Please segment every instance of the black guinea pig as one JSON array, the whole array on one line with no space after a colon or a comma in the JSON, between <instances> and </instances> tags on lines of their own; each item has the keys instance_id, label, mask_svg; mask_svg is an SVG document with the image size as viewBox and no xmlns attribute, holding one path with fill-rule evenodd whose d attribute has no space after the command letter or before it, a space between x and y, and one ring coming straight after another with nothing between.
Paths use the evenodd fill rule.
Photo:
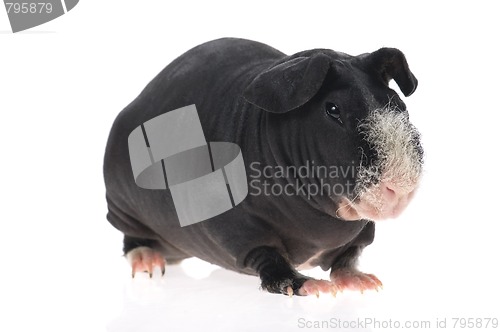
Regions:
<instances>
[{"instance_id":1,"label":"black guinea pig","mask_svg":"<svg viewBox=\"0 0 500 332\"><path fill-rule=\"evenodd\" d=\"M396 217L407 205L417 188L422 171L423 153L418 132L410 122L406 106L395 91L387 86L393 78L405 96L411 95L417 87L417 80L410 70L402 52L392 48L383 48L371 53L353 56L327 49L313 49L288 56L265 44L241 39L225 38L199 45L177 58L149 83L139 96L118 115L112 127L107 144L104 163L104 173L109 222L124 234L124 252L132 264L132 276L137 271L145 271L152 275L155 266L165 270L165 262L172 263L190 257L196 257L234 271L260 276L262 289L287 295L317 295L321 292L335 293L342 289L366 290L379 288L382 284L374 275L362 273L355 268L362 249L374 240L375 221ZM206 141L234 143L240 150L246 192L224 212L184 226L175 204L174 180L165 175L169 160L154 155L153 146L154 136L162 135L165 146L178 146L170 132L182 135L185 130L169 120L153 130L152 120L190 105L197 111ZM161 185L140 186L134 165L134 156L143 152L134 146L136 137L143 145L145 158L151 158L155 173L166 180ZM316 280L301 274L297 270L315 266L330 271L330 280ZM220 195L204 184L191 192L200 199L211 199ZM221 166L214 167L214 157L210 154L212 170L225 169ZM222 173L227 184L230 169ZM187 206L193 210L198 209L198 202ZM187 164L197 167L199 163L194 161ZM183 195L182 203L191 195Z\"/></svg>"}]
</instances>

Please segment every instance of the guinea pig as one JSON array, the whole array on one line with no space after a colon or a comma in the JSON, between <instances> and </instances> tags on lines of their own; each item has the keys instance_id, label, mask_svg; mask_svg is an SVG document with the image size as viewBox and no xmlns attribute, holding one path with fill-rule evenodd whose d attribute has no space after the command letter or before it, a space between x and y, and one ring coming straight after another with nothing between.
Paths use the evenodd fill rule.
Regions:
<instances>
[{"instance_id":1,"label":"guinea pig","mask_svg":"<svg viewBox=\"0 0 500 332\"><path fill-rule=\"evenodd\" d=\"M104 173L109 222L124 234L123 250L132 267L132 275L143 270L151 276L156 266L164 273L166 263L174 263L189 257L195 257L237 272L260 276L262 290L288 295L334 294L345 289L364 291L379 288L383 284L374 275L361 272L356 267L361 251L374 240L375 222L396 217L404 210L417 189L423 168L423 151L418 130L410 123L406 105L388 85L393 78L405 96L410 96L417 88L417 80L410 70L403 52L393 48L382 48L374 52L353 56L327 49L306 50L289 56L265 44L242 39L225 38L198 45L177 58L161 71L117 117L111 129L105 152ZM152 190L141 188L135 181L128 144L129 135L147 121L189 105L195 105L206 140L235 143L241 150L248 193L240 203L220 214L193 224L181 226L173 201L172 190ZM330 271L330 280L317 280L301 274L299 270L317 266Z\"/></svg>"}]
</instances>

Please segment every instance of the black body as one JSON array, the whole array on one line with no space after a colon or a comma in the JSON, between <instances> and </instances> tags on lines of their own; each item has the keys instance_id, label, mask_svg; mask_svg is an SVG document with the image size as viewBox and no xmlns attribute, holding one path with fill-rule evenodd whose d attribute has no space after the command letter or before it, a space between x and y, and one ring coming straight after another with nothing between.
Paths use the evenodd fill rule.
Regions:
<instances>
[{"instance_id":1,"label":"black body","mask_svg":"<svg viewBox=\"0 0 500 332\"><path fill-rule=\"evenodd\" d=\"M369 148L356 131L356 121L366 115L371 108L382 106L392 99L404 109L403 104L395 92L387 87L388 80L393 77L407 96L416 88L416 81L407 68L406 62L398 58L379 64L387 55L397 57L401 53L393 49L382 49L377 56L368 54L355 57L329 50L312 50L288 56L266 45L248 40L225 38L195 47L172 62L150 83L138 97L119 114L112 128L107 145L104 167L109 212L107 217L111 224L125 234L124 249L125 253L138 246L148 246L162 252L168 262L193 256L238 272L261 275L262 287L272 292L286 293L286 287L291 285L296 292L305 279L294 268L321 252L314 262L325 270L352 266L363 248L372 242L374 237L374 223L368 220L344 221L336 218L334 200L324 195L308 197L302 195L286 196L248 195L243 202L223 214L190 226L180 227L169 190L144 190L135 184L131 168L127 142L128 135L144 122L166 112L192 104L196 105L207 141L233 142L240 146L248 175L253 172L248 166L253 162L273 166L302 165L307 159L323 165L351 165L377 157L372 155L365 160ZM346 110L340 125L325 116L324 103L332 98ZM268 181L285 184L296 179L276 178ZM355 181L353 174L332 181ZM391 72L394 64L407 73ZM267 69L278 67L279 75ZM365 155L361 156L359 147L363 147Z\"/></svg>"}]
</instances>

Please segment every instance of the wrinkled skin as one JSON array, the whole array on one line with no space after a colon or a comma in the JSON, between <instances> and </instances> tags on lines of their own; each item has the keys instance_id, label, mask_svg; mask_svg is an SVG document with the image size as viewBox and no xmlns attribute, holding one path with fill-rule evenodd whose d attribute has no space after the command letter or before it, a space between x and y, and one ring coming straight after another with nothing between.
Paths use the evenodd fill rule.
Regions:
<instances>
[{"instance_id":1,"label":"wrinkled skin","mask_svg":"<svg viewBox=\"0 0 500 332\"><path fill-rule=\"evenodd\" d=\"M368 142L367 127L359 127L374 112L407 114L406 107L396 92L388 87L389 79L395 79L404 94L411 95L418 84L400 50L385 49L355 57L329 50L311 50L288 56L266 45L241 39L221 39L195 47L169 64L115 120L107 144L104 166L109 222L124 233L124 249L134 268L151 273L154 266L164 267L158 257L163 257L168 263L194 256L234 271L261 276L262 289L274 293L306 295L324 292L335 294L344 289L370 290L379 288L382 284L376 277L356 270L356 262L364 247L373 242L375 225L373 221L395 216L406 206L418 184L419 170L411 181L395 171L386 168L392 152L382 151L392 144ZM127 137L136 127L160 114L191 104L196 105L207 141L233 142L240 146L245 164L250 193L243 202L223 214L186 227L180 227L169 190L144 190L135 184L128 154ZM298 167L307 164L344 170L342 175L314 176L280 175L275 170L288 166ZM266 185L283 187L289 184L320 187L319 192L299 191L291 195L263 195ZM331 270L331 281L318 281L301 275L296 268L308 265ZM409 163L420 170L422 151L416 130L405 148L411 150ZM334 193L325 190L324 184L340 189ZM390 137L385 130L377 137ZM368 174L360 179L361 168ZM260 172L267 167L269 177Z\"/></svg>"}]
</instances>

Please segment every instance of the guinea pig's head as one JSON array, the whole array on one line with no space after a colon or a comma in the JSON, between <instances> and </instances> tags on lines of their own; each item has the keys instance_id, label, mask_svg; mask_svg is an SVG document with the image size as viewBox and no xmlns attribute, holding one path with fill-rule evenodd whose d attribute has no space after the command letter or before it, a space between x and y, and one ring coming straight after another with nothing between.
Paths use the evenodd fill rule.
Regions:
<instances>
[{"instance_id":1,"label":"guinea pig's head","mask_svg":"<svg viewBox=\"0 0 500 332\"><path fill-rule=\"evenodd\" d=\"M247 101L265 111L266 125L276 159L285 166L307 166L309 170L307 182L319 188L311 198L325 212L344 220L368 219L376 221L395 217L403 211L413 196L422 173L423 155L419 132L410 122L406 106L397 93L388 86L393 78L405 96L410 96L417 88L417 80L410 70L402 52L392 48L383 48L372 53L353 56L329 50L319 49L301 52L278 61L255 77L245 90L244 96Z\"/></svg>"}]
</instances>

